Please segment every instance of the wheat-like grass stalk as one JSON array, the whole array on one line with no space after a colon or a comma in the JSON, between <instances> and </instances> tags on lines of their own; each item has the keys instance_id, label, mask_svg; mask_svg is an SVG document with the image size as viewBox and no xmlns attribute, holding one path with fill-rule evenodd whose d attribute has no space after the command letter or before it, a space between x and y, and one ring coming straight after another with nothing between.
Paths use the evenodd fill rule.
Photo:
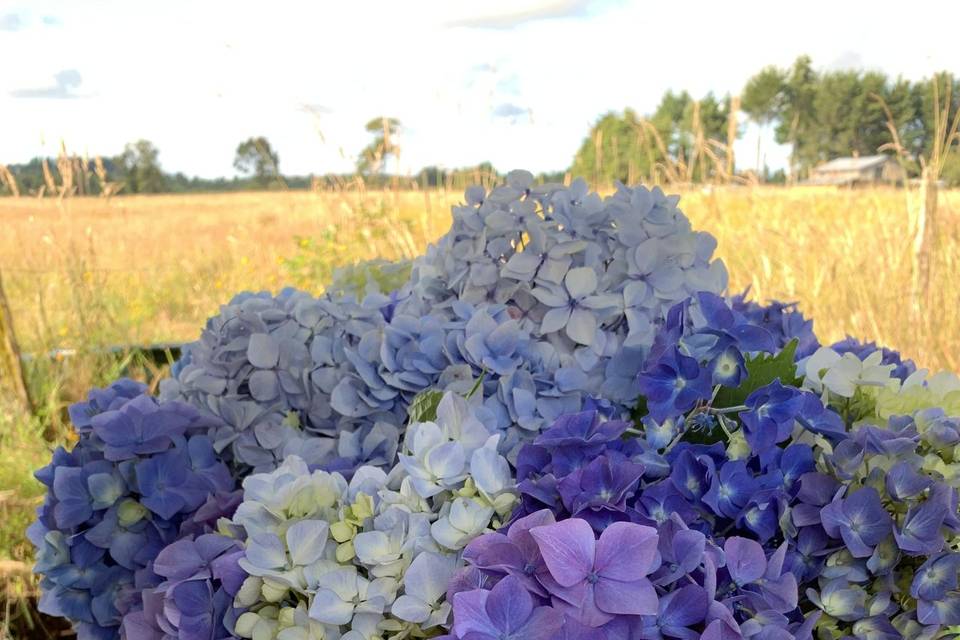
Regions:
<instances>
[{"instance_id":1,"label":"wheat-like grass stalk","mask_svg":"<svg viewBox=\"0 0 960 640\"><path fill-rule=\"evenodd\" d=\"M17 198L20 196L20 192L18 184L14 175L6 165L0 164L0 181L10 192L13 197Z\"/></svg>"}]
</instances>

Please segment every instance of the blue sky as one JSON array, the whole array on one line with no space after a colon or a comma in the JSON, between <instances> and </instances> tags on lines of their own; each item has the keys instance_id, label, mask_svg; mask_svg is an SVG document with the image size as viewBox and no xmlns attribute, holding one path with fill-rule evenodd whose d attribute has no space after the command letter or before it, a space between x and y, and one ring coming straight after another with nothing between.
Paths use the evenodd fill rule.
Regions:
<instances>
[{"instance_id":1,"label":"blue sky","mask_svg":"<svg viewBox=\"0 0 960 640\"><path fill-rule=\"evenodd\" d=\"M42 153L54 155L62 138L73 151L107 155L119 152L127 141L147 137L159 147L164 169L209 177L233 174L232 157L239 140L263 134L275 145L285 173L347 172L368 138L362 127L372 117L391 114L403 122L399 170L414 172L426 164L455 167L489 160L502 170L523 166L534 171L565 169L593 122L603 112L630 106L642 113L651 112L666 89L687 89L693 94L738 92L747 78L766 64L789 65L798 54L809 53L819 68L859 67L917 79L960 63L960 39L955 35L960 3L931 0L763 2L651 2L560 0L408 1L225 2L220 0L0 1L0 163L20 162ZM749 125L737 148L739 165L753 168L759 156L773 167L783 166L787 150L774 144L769 134Z\"/></svg>"}]
</instances>

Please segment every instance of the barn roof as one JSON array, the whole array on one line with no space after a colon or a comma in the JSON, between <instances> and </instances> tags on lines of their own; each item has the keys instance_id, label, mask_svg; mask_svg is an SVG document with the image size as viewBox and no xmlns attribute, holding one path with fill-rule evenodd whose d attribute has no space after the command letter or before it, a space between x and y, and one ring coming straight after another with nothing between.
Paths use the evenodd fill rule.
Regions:
<instances>
[{"instance_id":1,"label":"barn roof","mask_svg":"<svg viewBox=\"0 0 960 640\"><path fill-rule=\"evenodd\" d=\"M883 164L889 157L885 155L873 155L871 156L849 157L836 158L814 168L814 172L821 172L858 171L870 168Z\"/></svg>"}]
</instances>

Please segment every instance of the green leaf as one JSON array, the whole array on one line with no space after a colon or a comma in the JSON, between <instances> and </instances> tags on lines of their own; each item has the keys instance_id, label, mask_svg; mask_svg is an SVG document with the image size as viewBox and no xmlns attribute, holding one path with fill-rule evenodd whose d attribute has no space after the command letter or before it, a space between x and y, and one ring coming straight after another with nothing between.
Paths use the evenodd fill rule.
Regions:
<instances>
[{"instance_id":1,"label":"green leaf","mask_svg":"<svg viewBox=\"0 0 960 640\"><path fill-rule=\"evenodd\" d=\"M788 343L777 355L767 354L761 354L746 360L746 366L747 376L738 388L721 387L713 404L715 408L733 407L743 405L750 394L754 391L771 383L778 378L783 385L799 386L801 380L796 377L795 355L799 340L795 339Z\"/></svg>"},{"instance_id":2,"label":"green leaf","mask_svg":"<svg viewBox=\"0 0 960 640\"><path fill-rule=\"evenodd\" d=\"M642 418L649 414L646 397L642 396L639 396L636 404L631 411L631 418L635 425L641 425Z\"/></svg>"},{"instance_id":3,"label":"green leaf","mask_svg":"<svg viewBox=\"0 0 960 640\"><path fill-rule=\"evenodd\" d=\"M483 382L487 372L486 369L484 369L470 390L465 397L468 400L474 396L477 391L481 389Z\"/></svg>"},{"instance_id":4,"label":"green leaf","mask_svg":"<svg viewBox=\"0 0 960 640\"><path fill-rule=\"evenodd\" d=\"M409 409L409 423L416 423L432 421L437 419L437 410L440 402L443 396L443 392L435 389L427 389L418 394L413 400Z\"/></svg>"}]
</instances>

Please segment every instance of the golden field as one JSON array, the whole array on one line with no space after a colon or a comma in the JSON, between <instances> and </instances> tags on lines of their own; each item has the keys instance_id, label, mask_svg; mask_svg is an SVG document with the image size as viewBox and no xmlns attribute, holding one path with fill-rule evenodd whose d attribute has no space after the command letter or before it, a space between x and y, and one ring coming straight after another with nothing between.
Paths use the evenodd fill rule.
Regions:
<instances>
[{"instance_id":1,"label":"golden field","mask_svg":"<svg viewBox=\"0 0 960 640\"><path fill-rule=\"evenodd\" d=\"M24 352L63 348L187 341L196 338L205 318L234 293L243 290L277 290L287 284L320 292L325 275L338 265L375 257L412 257L449 227L449 206L460 199L459 192L409 192L323 193L295 192L194 195L127 196L110 199L5 199L0 204L0 266ZM821 188L723 187L686 191L680 204L695 228L713 233L719 243L718 254L728 265L732 292L751 286L753 299L796 300L806 316L815 318L818 336L826 343L850 335L879 341L931 368L960 369L960 317L953 311L960 300L960 192L941 191L931 298L920 314L910 315L911 255L915 206L910 207L903 189L836 190Z\"/></svg>"},{"instance_id":2,"label":"golden field","mask_svg":"<svg viewBox=\"0 0 960 640\"><path fill-rule=\"evenodd\" d=\"M195 340L207 316L240 290L277 290L288 284L319 293L337 266L364 259L413 257L449 227L449 209L462 195L440 191L354 192L281 192L58 199L0 199L0 270L23 352L42 355L55 349L77 349L80 355L60 362L35 357L26 363L39 414L28 420L0 390L0 584L5 584L7 602L26 602L32 579L24 575L31 552L22 534L41 493L30 472L47 461L50 446L39 436L43 429L57 441L69 438L62 409L92 385L102 385L126 369L155 381L164 371L117 356L103 357L103 347ZM716 235L734 293L750 286L754 300L796 300L825 344L853 334L895 348L927 368L960 370L960 192L940 192L930 292L920 309L911 308L912 255L917 195L894 189L833 190L828 188L718 187L685 190L681 206L696 228ZM8 606L0 618L0 638L32 624L28 609Z\"/></svg>"}]
</instances>

